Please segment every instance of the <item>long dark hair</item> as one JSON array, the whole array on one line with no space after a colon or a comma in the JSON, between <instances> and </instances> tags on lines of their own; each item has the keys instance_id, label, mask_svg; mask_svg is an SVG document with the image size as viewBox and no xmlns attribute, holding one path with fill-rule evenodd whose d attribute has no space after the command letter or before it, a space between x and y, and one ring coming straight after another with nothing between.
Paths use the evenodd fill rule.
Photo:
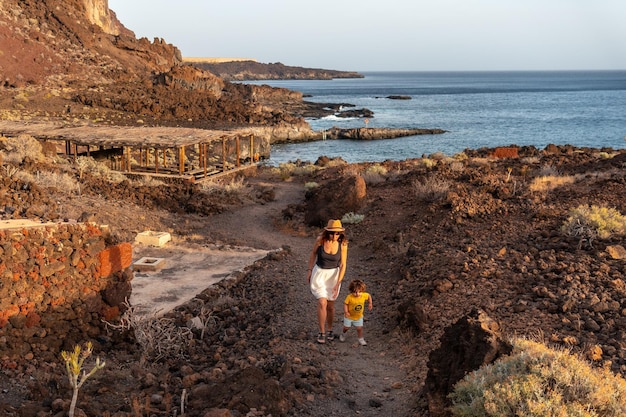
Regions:
<instances>
[{"instance_id":1,"label":"long dark hair","mask_svg":"<svg viewBox=\"0 0 626 417\"><path fill-rule=\"evenodd\" d=\"M323 237L324 240L330 241L331 239L331 235L337 232L327 231L329 230L324 230ZM347 239L345 233L346 232L339 232L340 234L338 240L339 243L343 243L345 240L347 243Z\"/></svg>"}]
</instances>

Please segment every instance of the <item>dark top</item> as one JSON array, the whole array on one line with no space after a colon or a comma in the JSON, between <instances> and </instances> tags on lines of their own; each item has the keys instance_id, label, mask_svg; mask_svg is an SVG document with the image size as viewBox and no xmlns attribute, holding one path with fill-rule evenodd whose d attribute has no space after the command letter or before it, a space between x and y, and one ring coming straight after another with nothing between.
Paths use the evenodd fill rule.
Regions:
<instances>
[{"instance_id":1,"label":"dark top","mask_svg":"<svg viewBox=\"0 0 626 417\"><path fill-rule=\"evenodd\" d=\"M320 245L317 250L317 259L316 263L320 268L327 269L331 269L340 267L341 257L341 243L340 243L336 254L330 254L325 252L323 248L323 244Z\"/></svg>"}]
</instances>

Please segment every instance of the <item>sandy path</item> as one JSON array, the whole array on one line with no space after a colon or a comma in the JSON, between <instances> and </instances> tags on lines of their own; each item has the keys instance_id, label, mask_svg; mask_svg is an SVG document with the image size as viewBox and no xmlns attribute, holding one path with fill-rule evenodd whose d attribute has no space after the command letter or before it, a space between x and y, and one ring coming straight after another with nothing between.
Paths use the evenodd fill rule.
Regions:
<instances>
[{"instance_id":1,"label":"sandy path","mask_svg":"<svg viewBox=\"0 0 626 417\"><path fill-rule=\"evenodd\" d=\"M411 416L412 400L416 395L410 391L413 385L404 369L408 361L398 338L387 332L388 320L376 308L377 293L385 289L385 275L367 262L369 242L351 242L346 281L358 277L364 279L374 300L373 312L366 311L364 329L368 345L364 347L358 345L355 330L349 332L346 342L335 341L321 345L314 342L317 333L316 318L316 301L310 293L306 279L307 260L315 238L290 235L277 230L273 225L273 221L287 205L301 202L305 196L302 184L284 182L280 183L272 182L276 192L276 199L268 204L248 206L236 211L218 215L212 221L221 228L231 229L232 237L262 249L274 249L287 245L292 253L284 262L276 278L287 281L289 291L286 295L289 301L287 310L278 314L274 326L278 329L284 348L304 363L315 363L331 386L335 396L325 399L310 393L307 399L310 406L309 416L342 416L356 414L363 416ZM334 330L340 333L342 316L340 308L348 290L346 284L342 288L337 305Z\"/></svg>"}]
</instances>

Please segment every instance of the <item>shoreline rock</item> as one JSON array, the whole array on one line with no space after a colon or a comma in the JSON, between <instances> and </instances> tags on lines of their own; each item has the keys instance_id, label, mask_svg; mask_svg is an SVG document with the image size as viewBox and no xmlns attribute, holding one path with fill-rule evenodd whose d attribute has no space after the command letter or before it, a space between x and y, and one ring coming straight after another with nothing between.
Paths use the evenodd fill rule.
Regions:
<instances>
[{"instance_id":1,"label":"shoreline rock","mask_svg":"<svg viewBox=\"0 0 626 417\"><path fill-rule=\"evenodd\" d=\"M303 134L296 138L292 137L285 137L281 138L273 137L271 143L273 144L296 143L300 143L323 140L336 140L340 139L357 140L371 140L392 139L409 136L441 134L448 132L442 129L414 128L342 128L334 127L329 129L321 131L315 131L311 130L309 134Z\"/></svg>"}]
</instances>

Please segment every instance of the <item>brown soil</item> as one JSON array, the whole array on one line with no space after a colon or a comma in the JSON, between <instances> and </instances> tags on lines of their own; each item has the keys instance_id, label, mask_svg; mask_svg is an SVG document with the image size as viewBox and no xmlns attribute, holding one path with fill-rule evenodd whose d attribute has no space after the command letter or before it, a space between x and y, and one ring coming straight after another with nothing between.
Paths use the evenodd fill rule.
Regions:
<instances>
[{"instance_id":1,"label":"brown soil","mask_svg":"<svg viewBox=\"0 0 626 417\"><path fill-rule=\"evenodd\" d=\"M170 314L181 327L204 308L211 312L210 324L201 341L197 333L182 357L156 361L147 360L132 339L114 343L106 333L94 339L96 351L108 364L82 387L77 405L92 416L180 415L181 396L186 395L186 416L205 416L212 409L229 409L233 415L361 415L428 416L422 393L429 353L438 347L444 329L477 306L501 323L506 336L533 336L583 354L598 346L603 354L595 363L625 374L626 357L624 261L607 255L607 246L621 244L621 235L589 243L562 234L560 228L571 208L587 203L625 210L624 154L605 159L598 151L563 148L545 150L522 149L520 158L502 160L486 159L487 151L468 152L470 158L461 164L440 163L429 169L418 161L386 162L387 173L377 181L369 177L362 222L346 225L350 244L347 279L362 278L374 299L374 311L366 314L365 335L369 345L359 347L352 332L345 343L335 341L322 345L316 344L315 302L304 280L308 256L317 230L304 224L305 182L318 182L322 188L333 177L363 173L367 164L344 165L308 175L294 175L286 182L270 168L259 168L240 191L193 195L186 186L138 187L128 183L123 187L113 187L86 179L80 199L51 191L38 193L4 180L0 208L27 201L13 216L26 213L30 207L56 203L57 212L74 219L88 212L96 222L109 225L117 239L131 241L136 233L147 229L171 232L178 242L197 245L246 246L273 251L264 259L203 292ZM0 407L6 416L49 415L68 407L70 392L57 352L47 352L40 346L31 346L32 354L20 357L6 355L2 360ZM546 166L576 177L576 182L543 192L530 192L529 185ZM417 194L415 184L435 175L451 187L441 200ZM336 331L340 330L340 312L335 315Z\"/></svg>"}]
</instances>

